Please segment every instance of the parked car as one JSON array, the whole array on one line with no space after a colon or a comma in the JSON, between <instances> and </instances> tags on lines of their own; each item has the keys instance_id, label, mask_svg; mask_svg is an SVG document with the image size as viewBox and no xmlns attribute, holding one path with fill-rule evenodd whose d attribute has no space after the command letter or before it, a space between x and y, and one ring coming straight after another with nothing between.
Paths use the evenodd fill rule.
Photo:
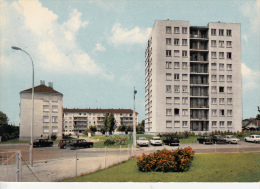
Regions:
<instances>
[{"instance_id":1,"label":"parked car","mask_svg":"<svg viewBox=\"0 0 260 189\"><path fill-rule=\"evenodd\" d=\"M208 144L208 143L212 144L212 142L213 144L212 137L208 136L201 136L197 139L197 143Z\"/></svg>"},{"instance_id":2,"label":"parked car","mask_svg":"<svg viewBox=\"0 0 260 189\"><path fill-rule=\"evenodd\" d=\"M219 143L226 143L226 140L220 135L213 135L212 138L213 143L216 143L214 144Z\"/></svg>"},{"instance_id":3,"label":"parked car","mask_svg":"<svg viewBox=\"0 0 260 189\"><path fill-rule=\"evenodd\" d=\"M165 140L163 140L163 143L166 145L170 145L168 146L175 145L179 145L179 138L175 136L167 136Z\"/></svg>"},{"instance_id":4,"label":"parked car","mask_svg":"<svg viewBox=\"0 0 260 189\"><path fill-rule=\"evenodd\" d=\"M252 134L254 135L249 135L249 136L244 138L245 141L248 142L256 142L254 143L260 142L260 135Z\"/></svg>"},{"instance_id":5,"label":"parked car","mask_svg":"<svg viewBox=\"0 0 260 189\"><path fill-rule=\"evenodd\" d=\"M65 149L67 145L68 146L71 142L71 140L70 140L63 139L59 141L58 146L59 147Z\"/></svg>"},{"instance_id":6,"label":"parked car","mask_svg":"<svg viewBox=\"0 0 260 189\"><path fill-rule=\"evenodd\" d=\"M71 143L69 143L69 146L73 148L71 149L79 148L83 148L81 147L86 148L88 147L89 148L93 147L93 142L88 142L84 139L75 139L71 140Z\"/></svg>"},{"instance_id":7,"label":"parked car","mask_svg":"<svg viewBox=\"0 0 260 189\"><path fill-rule=\"evenodd\" d=\"M149 140L148 142L147 138L143 137L139 137L137 141L137 145L140 146L149 146Z\"/></svg>"},{"instance_id":8,"label":"parked car","mask_svg":"<svg viewBox=\"0 0 260 189\"><path fill-rule=\"evenodd\" d=\"M230 143L237 144L240 140L241 139L237 139L234 135L225 135L224 138L226 142L232 144Z\"/></svg>"},{"instance_id":9,"label":"parked car","mask_svg":"<svg viewBox=\"0 0 260 189\"><path fill-rule=\"evenodd\" d=\"M162 145L162 140L161 142L160 137L152 137L150 141L150 144L153 145Z\"/></svg>"},{"instance_id":10,"label":"parked car","mask_svg":"<svg viewBox=\"0 0 260 189\"><path fill-rule=\"evenodd\" d=\"M35 139L33 142L33 147L40 147L38 146L44 147L49 146L53 146L53 141L46 139Z\"/></svg>"}]
</instances>

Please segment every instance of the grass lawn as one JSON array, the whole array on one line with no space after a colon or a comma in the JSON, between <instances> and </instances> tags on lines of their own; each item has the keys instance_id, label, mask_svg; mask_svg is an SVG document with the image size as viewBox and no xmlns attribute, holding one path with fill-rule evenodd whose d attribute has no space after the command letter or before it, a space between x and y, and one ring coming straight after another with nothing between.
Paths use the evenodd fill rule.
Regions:
<instances>
[{"instance_id":1,"label":"grass lawn","mask_svg":"<svg viewBox=\"0 0 260 189\"><path fill-rule=\"evenodd\" d=\"M136 159L132 159L130 160L115 166L83 176L74 179L66 180L66 182L131 182L129 181L136 182L260 182L260 153L220 153L218 154L196 154L189 170L189 171L180 173L174 172L176 173L149 172L145 173L143 172L139 172L136 163Z\"/></svg>"},{"instance_id":2,"label":"grass lawn","mask_svg":"<svg viewBox=\"0 0 260 189\"><path fill-rule=\"evenodd\" d=\"M17 139L14 139L6 141L1 142L0 145L3 144L9 144L22 143L29 143L29 141L19 141L19 138L15 138Z\"/></svg>"}]
</instances>

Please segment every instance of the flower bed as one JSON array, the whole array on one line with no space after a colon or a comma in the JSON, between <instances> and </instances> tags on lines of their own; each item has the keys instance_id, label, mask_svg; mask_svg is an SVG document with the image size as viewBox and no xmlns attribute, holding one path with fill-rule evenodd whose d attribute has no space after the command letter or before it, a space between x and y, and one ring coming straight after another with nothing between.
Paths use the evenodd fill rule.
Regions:
<instances>
[{"instance_id":1,"label":"flower bed","mask_svg":"<svg viewBox=\"0 0 260 189\"><path fill-rule=\"evenodd\" d=\"M107 145L105 146L110 145L123 145L128 143L128 139L126 137L122 138L124 137L110 137L110 138L104 141L104 145Z\"/></svg>"},{"instance_id":2,"label":"flower bed","mask_svg":"<svg viewBox=\"0 0 260 189\"><path fill-rule=\"evenodd\" d=\"M181 149L177 149L174 151L169 151L165 149L146 155L147 154L141 154L143 155L137 157L137 164L139 171L146 172L154 171L163 172L180 172L187 171L190 165L193 158L195 151L190 147L186 147L188 148Z\"/></svg>"}]
</instances>

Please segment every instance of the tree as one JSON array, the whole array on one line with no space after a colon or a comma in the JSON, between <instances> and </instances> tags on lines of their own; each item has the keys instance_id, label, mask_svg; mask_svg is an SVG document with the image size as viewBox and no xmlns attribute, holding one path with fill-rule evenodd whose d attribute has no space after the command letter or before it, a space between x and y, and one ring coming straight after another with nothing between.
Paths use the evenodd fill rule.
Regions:
<instances>
[{"instance_id":1,"label":"tree","mask_svg":"<svg viewBox=\"0 0 260 189\"><path fill-rule=\"evenodd\" d=\"M108 126L108 116L107 112L103 120L103 127L100 129L104 131L103 132L107 133L108 129L109 131ZM101 130L101 132L102 132L102 131Z\"/></svg>"},{"instance_id":2,"label":"tree","mask_svg":"<svg viewBox=\"0 0 260 189\"><path fill-rule=\"evenodd\" d=\"M6 114L4 114L1 110L0 112L0 127L5 126L3 125L8 125L8 116L7 118Z\"/></svg>"},{"instance_id":3,"label":"tree","mask_svg":"<svg viewBox=\"0 0 260 189\"><path fill-rule=\"evenodd\" d=\"M137 126L136 130L138 134L140 134L144 133L145 129L145 122L143 119L141 123L139 126Z\"/></svg>"},{"instance_id":4,"label":"tree","mask_svg":"<svg viewBox=\"0 0 260 189\"><path fill-rule=\"evenodd\" d=\"M260 120L260 114L257 114L255 119L258 120Z\"/></svg>"},{"instance_id":5,"label":"tree","mask_svg":"<svg viewBox=\"0 0 260 189\"><path fill-rule=\"evenodd\" d=\"M126 126L125 130L125 134L128 134L128 132L132 132L133 131L133 127L131 126Z\"/></svg>"},{"instance_id":6,"label":"tree","mask_svg":"<svg viewBox=\"0 0 260 189\"><path fill-rule=\"evenodd\" d=\"M108 117L107 123L108 127L109 134L112 135L112 133L116 128L116 123L113 113L110 113Z\"/></svg>"}]
</instances>

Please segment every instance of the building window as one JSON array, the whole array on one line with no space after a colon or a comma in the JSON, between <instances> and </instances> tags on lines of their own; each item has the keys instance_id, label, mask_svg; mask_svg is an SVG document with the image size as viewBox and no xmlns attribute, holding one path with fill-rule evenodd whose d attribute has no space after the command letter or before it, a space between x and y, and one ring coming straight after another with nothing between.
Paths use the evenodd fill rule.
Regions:
<instances>
[{"instance_id":1,"label":"building window","mask_svg":"<svg viewBox=\"0 0 260 189\"><path fill-rule=\"evenodd\" d=\"M58 107L59 106L56 105L52 106L52 112L58 112Z\"/></svg>"},{"instance_id":2,"label":"building window","mask_svg":"<svg viewBox=\"0 0 260 189\"><path fill-rule=\"evenodd\" d=\"M225 81L224 76L225 75L219 75L219 80L220 82L224 82Z\"/></svg>"},{"instance_id":3,"label":"building window","mask_svg":"<svg viewBox=\"0 0 260 189\"><path fill-rule=\"evenodd\" d=\"M187 27L182 27L182 34L187 34Z\"/></svg>"},{"instance_id":4,"label":"building window","mask_svg":"<svg viewBox=\"0 0 260 189\"><path fill-rule=\"evenodd\" d=\"M171 38L166 38L166 45L171 45Z\"/></svg>"},{"instance_id":5,"label":"building window","mask_svg":"<svg viewBox=\"0 0 260 189\"><path fill-rule=\"evenodd\" d=\"M232 36L232 31L231 30L227 30L226 32L227 36Z\"/></svg>"},{"instance_id":6,"label":"building window","mask_svg":"<svg viewBox=\"0 0 260 189\"><path fill-rule=\"evenodd\" d=\"M179 39L174 39L174 44L175 46L179 46Z\"/></svg>"},{"instance_id":7,"label":"building window","mask_svg":"<svg viewBox=\"0 0 260 189\"><path fill-rule=\"evenodd\" d=\"M188 91L188 87L185 85L182 86L182 91L183 93L187 93Z\"/></svg>"},{"instance_id":8,"label":"building window","mask_svg":"<svg viewBox=\"0 0 260 189\"><path fill-rule=\"evenodd\" d=\"M184 116L188 116L188 109L183 109L182 112L183 117Z\"/></svg>"},{"instance_id":9,"label":"building window","mask_svg":"<svg viewBox=\"0 0 260 189\"><path fill-rule=\"evenodd\" d=\"M228 71L232 70L232 64L227 64L227 69Z\"/></svg>"},{"instance_id":10,"label":"building window","mask_svg":"<svg viewBox=\"0 0 260 189\"><path fill-rule=\"evenodd\" d=\"M166 55L167 57L171 56L171 50L166 50Z\"/></svg>"},{"instance_id":11,"label":"building window","mask_svg":"<svg viewBox=\"0 0 260 189\"><path fill-rule=\"evenodd\" d=\"M186 74L182 74L182 79L183 81L187 81L188 79L188 75Z\"/></svg>"},{"instance_id":12,"label":"building window","mask_svg":"<svg viewBox=\"0 0 260 189\"><path fill-rule=\"evenodd\" d=\"M223 29L219 29L219 36L224 36L224 30Z\"/></svg>"},{"instance_id":13,"label":"building window","mask_svg":"<svg viewBox=\"0 0 260 189\"><path fill-rule=\"evenodd\" d=\"M211 58L213 59L218 58L216 56L216 52L211 52Z\"/></svg>"},{"instance_id":14,"label":"building window","mask_svg":"<svg viewBox=\"0 0 260 189\"><path fill-rule=\"evenodd\" d=\"M43 123L48 123L49 121L49 116L43 116Z\"/></svg>"},{"instance_id":15,"label":"building window","mask_svg":"<svg viewBox=\"0 0 260 189\"><path fill-rule=\"evenodd\" d=\"M225 103L224 102L224 98L219 98L219 103L220 105L224 105Z\"/></svg>"},{"instance_id":16,"label":"building window","mask_svg":"<svg viewBox=\"0 0 260 189\"><path fill-rule=\"evenodd\" d=\"M174 62L174 69L179 69L179 62Z\"/></svg>"},{"instance_id":17,"label":"building window","mask_svg":"<svg viewBox=\"0 0 260 189\"><path fill-rule=\"evenodd\" d=\"M187 46L188 44L187 43L187 39L182 39L182 44L183 46Z\"/></svg>"},{"instance_id":18,"label":"building window","mask_svg":"<svg viewBox=\"0 0 260 189\"><path fill-rule=\"evenodd\" d=\"M53 126L52 129L52 133L58 133L58 127L57 126Z\"/></svg>"},{"instance_id":19,"label":"building window","mask_svg":"<svg viewBox=\"0 0 260 189\"><path fill-rule=\"evenodd\" d=\"M217 111L218 110L214 109L212 111L212 116L216 117L217 115Z\"/></svg>"},{"instance_id":20,"label":"building window","mask_svg":"<svg viewBox=\"0 0 260 189\"><path fill-rule=\"evenodd\" d=\"M178 97L174 97L174 104L180 104L180 98Z\"/></svg>"},{"instance_id":21,"label":"building window","mask_svg":"<svg viewBox=\"0 0 260 189\"><path fill-rule=\"evenodd\" d=\"M49 127L47 126L43 126L43 133L47 134L48 132L49 134Z\"/></svg>"},{"instance_id":22,"label":"building window","mask_svg":"<svg viewBox=\"0 0 260 189\"><path fill-rule=\"evenodd\" d=\"M220 121L220 127L224 127L224 121Z\"/></svg>"},{"instance_id":23,"label":"building window","mask_svg":"<svg viewBox=\"0 0 260 189\"><path fill-rule=\"evenodd\" d=\"M232 87L227 87L227 93L232 93Z\"/></svg>"},{"instance_id":24,"label":"building window","mask_svg":"<svg viewBox=\"0 0 260 189\"><path fill-rule=\"evenodd\" d=\"M227 59L232 59L232 53L231 52L227 52Z\"/></svg>"},{"instance_id":25,"label":"building window","mask_svg":"<svg viewBox=\"0 0 260 189\"><path fill-rule=\"evenodd\" d=\"M219 47L224 47L224 41L221 41L220 39L219 43Z\"/></svg>"},{"instance_id":26,"label":"building window","mask_svg":"<svg viewBox=\"0 0 260 189\"><path fill-rule=\"evenodd\" d=\"M227 110L227 116L232 116L232 110Z\"/></svg>"},{"instance_id":27,"label":"building window","mask_svg":"<svg viewBox=\"0 0 260 189\"><path fill-rule=\"evenodd\" d=\"M170 73L166 73L166 79L167 81L171 81L172 79L172 74Z\"/></svg>"},{"instance_id":28,"label":"building window","mask_svg":"<svg viewBox=\"0 0 260 189\"><path fill-rule=\"evenodd\" d=\"M182 121L182 127L188 127L188 121Z\"/></svg>"},{"instance_id":29,"label":"building window","mask_svg":"<svg viewBox=\"0 0 260 189\"><path fill-rule=\"evenodd\" d=\"M223 93L224 91L224 87L220 86L222 87L219 87L219 92Z\"/></svg>"},{"instance_id":30,"label":"building window","mask_svg":"<svg viewBox=\"0 0 260 189\"><path fill-rule=\"evenodd\" d=\"M179 80L179 74L174 74L174 80Z\"/></svg>"},{"instance_id":31,"label":"building window","mask_svg":"<svg viewBox=\"0 0 260 189\"><path fill-rule=\"evenodd\" d=\"M182 51L182 57L187 57L187 51Z\"/></svg>"},{"instance_id":32,"label":"building window","mask_svg":"<svg viewBox=\"0 0 260 189\"><path fill-rule=\"evenodd\" d=\"M182 69L187 69L188 68L187 63L188 62L182 62Z\"/></svg>"},{"instance_id":33,"label":"building window","mask_svg":"<svg viewBox=\"0 0 260 189\"><path fill-rule=\"evenodd\" d=\"M182 104L188 104L188 97L182 97Z\"/></svg>"},{"instance_id":34,"label":"building window","mask_svg":"<svg viewBox=\"0 0 260 189\"><path fill-rule=\"evenodd\" d=\"M217 121L212 121L212 127L217 127Z\"/></svg>"},{"instance_id":35,"label":"building window","mask_svg":"<svg viewBox=\"0 0 260 189\"><path fill-rule=\"evenodd\" d=\"M43 111L45 112L49 112L49 105L43 105Z\"/></svg>"},{"instance_id":36,"label":"building window","mask_svg":"<svg viewBox=\"0 0 260 189\"><path fill-rule=\"evenodd\" d=\"M166 127L168 128L172 128L172 121L166 121Z\"/></svg>"},{"instance_id":37,"label":"building window","mask_svg":"<svg viewBox=\"0 0 260 189\"><path fill-rule=\"evenodd\" d=\"M212 86L211 88L211 92L214 93L218 92L217 91L217 87L216 86Z\"/></svg>"},{"instance_id":38,"label":"building window","mask_svg":"<svg viewBox=\"0 0 260 189\"><path fill-rule=\"evenodd\" d=\"M166 62L166 69L172 69L172 62Z\"/></svg>"},{"instance_id":39,"label":"building window","mask_svg":"<svg viewBox=\"0 0 260 189\"><path fill-rule=\"evenodd\" d=\"M179 51L180 50L174 50L174 56L180 56Z\"/></svg>"},{"instance_id":40,"label":"building window","mask_svg":"<svg viewBox=\"0 0 260 189\"><path fill-rule=\"evenodd\" d=\"M211 80L212 82L217 81L217 76L215 75L211 75Z\"/></svg>"},{"instance_id":41,"label":"building window","mask_svg":"<svg viewBox=\"0 0 260 189\"><path fill-rule=\"evenodd\" d=\"M179 115L180 110L177 108L175 108L174 111L174 115Z\"/></svg>"},{"instance_id":42,"label":"building window","mask_svg":"<svg viewBox=\"0 0 260 189\"><path fill-rule=\"evenodd\" d=\"M180 92L179 87L179 85L174 85L174 91L175 93L179 93Z\"/></svg>"},{"instance_id":43,"label":"building window","mask_svg":"<svg viewBox=\"0 0 260 189\"><path fill-rule=\"evenodd\" d=\"M228 82L232 82L232 75L227 75L227 80Z\"/></svg>"},{"instance_id":44,"label":"building window","mask_svg":"<svg viewBox=\"0 0 260 189\"><path fill-rule=\"evenodd\" d=\"M224 109L221 109L219 114L220 116L224 116L225 114L225 113Z\"/></svg>"},{"instance_id":45,"label":"building window","mask_svg":"<svg viewBox=\"0 0 260 189\"><path fill-rule=\"evenodd\" d=\"M179 28L180 27L174 27L174 33L176 34L180 33Z\"/></svg>"},{"instance_id":46,"label":"building window","mask_svg":"<svg viewBox=\"0 0 260 189\"><path fill-rule=\"evenodd\" d=\"M211 45L212 47L216 47L217 45L216 44L216 40L211 40Z\"/></svg>"},{"instance_id":47,"label":"building window","mask_svg":"<svg viewBox=\"0 0 260 189\"><path fill-rule=\"evenodd\" d=\"M172 30L170 26L166 26L166 32L167 34L171 34L172 32Z\"/></svg>"},{"instance_id":48,"label":"building window","mask_svg":"<svg viewBox=\"0 0 260 189\"><path fill-rule=\"evenodd\" d=\"M166 85L166 92L171 93L172 92L171 87L171 85Z\"/></svg>"},{"instance_id":49,"label":"building window","mask_svg":"<svg viewBox=\"0 0 260 189\"><path fill-rule=\"evenodd\" d=\"M180 121L174 121L174 127L176 128L180 127Z\"/></svg>"},{"instance_id":50,"label":"building window","mask_svg":"<svg viewBox=\"0 0 260 189\"><path fill-rule=\"evenodd\" d=\"M232 47L232 41L227 41L227 47L230 48Z\"/></svg>"},{"instance_id":51,"label":"building window","mask_svg":"<svg viewBox=\"0 0 260 189\"><path fill-rule=\"evenodd\" d=\"M172 104L172 97L166 97L166 104Z\"/></svg>"},{"instance_id":52,"label":"building window","mask_svg":"<svg viewBox=\"0 0 260 189\"><path fill-rule=\"evenodd\" d=\"M232 105L232 98L227 98L227 103L228 105Z\"/></svg>"},{"instance_id":53,"label":"building window","mask_svg":"<svg viewBox=\"0 0 260 189\"><path fill-rule=\"evenodd\" d=\"M219 52L219 59L224 59L224 52Z\"/></svg>"},{"instance_id":54,"label":"building window","mask_svg":"<svg viewBox=\"0 0 260 189\"><path fill-rule=\"evenodd\" d=\"M52 123L58 123L58 116L52 116Z\"/></svg>"},{"instance_id":55,"label":"building window","mask_svg":"<svg viewBox=\"0 0 260 189\"><path fill-rule=\"evenodd\" d=\"M211 63L211 68L212 70L216 70L217 68L217 64L215 63Z\"/></svg>"},{"instance_id":56,"label":"building window","mask_svg":"<svg viewBox=\"0 0 260 189\"><path fill-rule=\"evenodd\" d=\"M211 29L211 34L212 36L216 36L216 29Z\"/></svg>"},{"instance_id":57,"label":"building window","mask_svg":"<svg viewBox=\"0 0 260 189\"><path fill-rule=\"evenodd\" d=\"M217 104L217 98L212 98L212 104Z\"/></svg>"},{"instance_id":58,"label":"building window","mask_svg":"<svg viewBox=\"0 0 260 189\"><path fill-rule=\"evenodd\" d=\"M219 64L219 70L222 70L223 72L224 68L224 64Z\"/></svg>"},{"instance_id":59,"label":"building window","mask_svg":"<svg viewBox=\"0 0 260 189\"><path fill-rule=\"evenodd\" d=\"M227 121L227 127L232 127L232 121Z\"/></svg>"},{"instance_id":60,"label":"building window","mask_svg":"<svg viewBox=\"0 0 260 189\"><path fill-rule=\"evenodd\" d=\"M171 116L172 114L172 109L166 109L166 114L167 116Z\"/></svg>"}]
</instances>

